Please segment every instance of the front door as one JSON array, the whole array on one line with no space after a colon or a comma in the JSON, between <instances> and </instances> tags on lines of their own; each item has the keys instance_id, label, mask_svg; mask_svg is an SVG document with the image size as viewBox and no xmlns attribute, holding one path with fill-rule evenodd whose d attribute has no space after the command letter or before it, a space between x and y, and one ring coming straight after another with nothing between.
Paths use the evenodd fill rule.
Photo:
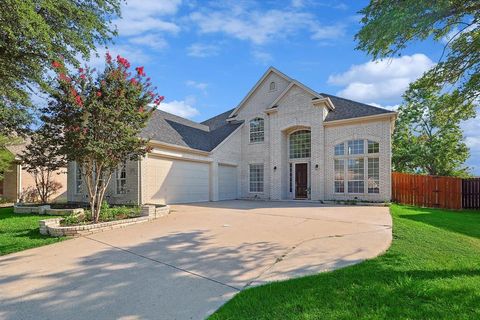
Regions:
<instances>
[{"instance_id":1,"label":"front door","mask_svg":"<svg viewBox=\"0 0 480 320\"><path fill-rule=\"evenodd\" d=\"M307 163L299 163L295 164L295 198L300 199L307 199L308 197L308 168Z\"/></svg>"}]
</instances>

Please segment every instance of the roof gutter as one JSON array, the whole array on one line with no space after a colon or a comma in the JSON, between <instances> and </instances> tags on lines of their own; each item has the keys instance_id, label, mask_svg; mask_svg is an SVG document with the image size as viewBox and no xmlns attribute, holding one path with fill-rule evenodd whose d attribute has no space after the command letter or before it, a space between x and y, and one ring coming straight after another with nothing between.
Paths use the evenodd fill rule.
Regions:
<instances>
[{"instance_id":1,"label":"roof gutter","mask_svg":"<svg viewBox=\"0 0 480 320\"><path fill-rule=\"evenodd\" d=\"M150 140L149 143L150 145L161 147L166 149L183 151L191 153L196 154L207 156L210 155L210 152L191 148L189 147L180 146L155 140Z\"/></svg>"},{"instance_id":2,"label":"roof gutter","mask_svg":"<svg viewBox=\"0 0 480 320\"><path fill-rule=\"evenodd\" d=\"M358 117L346 119L335 120L329 121L325 121L323 122L324 126L331 126L344 124L360 122L365 121L371 121L383 119L387 118L391 120L395 120L397 117L398 113L396 112L392 112L388 113L382 114L368 116Z\"/></svg>"}]
</instances>

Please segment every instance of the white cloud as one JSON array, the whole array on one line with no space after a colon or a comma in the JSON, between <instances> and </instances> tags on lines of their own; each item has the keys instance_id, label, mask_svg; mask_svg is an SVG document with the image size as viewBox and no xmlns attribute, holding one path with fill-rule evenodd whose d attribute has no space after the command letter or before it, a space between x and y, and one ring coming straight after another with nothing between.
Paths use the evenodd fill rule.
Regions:
<instances>
[{"instance_id":1,"label":"white cloud","mask_svg":"<svg viewBox=\"0 0 480 320\"><path fill-rule=\"evenodd\" d=\"M399 101L401 96L408 87L409 84L418 78L426 71L433 67L434 63L430 58L423 54L415 54L410 56L406 55L398 58L388 59L375 62L371 61L363 64L351 66L349 70L343 73L330 76L328 80L330 84L345 86L337 95L360 101Z\"/></svg>"},{"instance_id":2,"label":"white cloud","mask_svg":"<svg viewBox=\"0 0 480 320\"><path fill-rule=\"evenodd\" d=\"M457 37L466 32L469 32L475 29L476 28L478 28L478 24L474 24L462 29L455 27L441 39L441 42L445 44L449 43L451 40Z\"/></svg>"},{"instance_id":3,"label":"white cloud","mask_svg":"<svg viewBox=\"0 0 480 320\"><path fill-rule=\"evenodd\" d=\"M184 100L175 100L168 102L162 102L158 108L158 109L180 116L186 118L192 118L200 114L198 110L192 105L195 103L195 99L192 97L188 97Z\"/></svg>"},{"instance_id":4,"label":"white cloud","mask_svg":"<svg viewBox=\"0 0 480 320\"><path fill-rule=\"evenodd\" d=\"M192 80L187 80L185 84L190 87L192 87L201 91L205 94L206 94L206 90L208 86L208 84L204 82L199 82Z\"/></svg>"},{"instance_id":5,"label":"white cloud","mask_svg":"<svg viewBox=\"0 0 480 320\"><path fill-rule=\"evenodd\" d=\"M273 60L273 58L271 54L267 52L259 50L253 50L252 55L256 62L263 65L267 64Z\"/></svg>"},{"instance_id":6,"label":"white cloud","mask_svg":"<svg viewBox=\"0 0 480 320\"><path fill-rule=\"evenodd\" d=\"M161 31L168 32L174 34L178 33L180 31L180 27L175 24L171 22L162 21L162 20L150 17L148 17L143 19L139 20L134 19L128 20L123 19L116 22L119 31L119 35L124 36L129 36L141 34L148 31L153 31L157 32Z\"/></svg>"},{"instance_id":7,"label":"white cloud","mask_svg":"<svg viewBox=\"0 0 480 320\"><path fill-rule=\"evenodd\" d=\"M86 62L91 68L95 68L98 70L102 70L105 65L105 55L107 51L115 58L118 54L119 55L128 59L132 65L143 65L149 61L150 61L151 57L144 52L141 48L137 48L132 46L124 45L115 45L108 49L102 48L97 48L96 53L92 51L90 59Z\"/></svg>"},{"instance_id":8,"label":"white cloud","mask_svg":"<svg viewBox=\"0 0 480 320\"><path fill-rule=\"evenodd\" d=\"M465 141L468 147L472 150L480 150L480 137L466 137Z\"/></svg>"},{"instance_id":9,"label":"white cloud","mask_svg":"<svg viewBox=\"0 0 480 320\"><path fill-rule=\"evenodd\" d=\"M123 17L128 18L135 17L139 18L152 15L160 16L163 15L171 15L177 13L178 9L182 2L181 0L160 0L162 1L154 0L130 0L127 2L122 4L122 13Z\"/></svg>"},{"instance_id":10,"label":"white cloud","mask_svg":"<svg viewBox=\"0 0 480 320\"><path fill-rule=\"evenodd\" d=\"M215 45L204 44L200 43L194 43L187 48L187 54L190 56L202 58L207 57L214 56L218 55L219 51L219 47Z\"/></svg>"},{"instance_id":11,"label":"white cloud","mask_svg":"<svg viewBox=\"0 0 480 320\"><path fill-rule=\"evenodd\" d=\"M342 24L335 24L337 25L330 26L318 27L312 36L312 39L317 40L321 40L339 38L345 35L346 27L346 25Z\"/></svg>"},{"instance_id":12,"label":"white cloud","mask_svg":"<svg viewBox=\"0 0 480 320\"><path fill-rule=\"evenodd\" d=\"M387 109L393 111L397 111L400 106L400 104L390 105L383 105L373 102L371 102L366 104L371 105L380 108Z\"/></svg>"},{"instance_id":13,"label":"white cloud","mask_svg":"<svg viewBox=\"0 0 480 320\"><path fill-rule=\"evenodd\" d=\"M158 50L164 49L168 45L163 35L168 34L176 34L180 31L180 27L175 23L169 20L171 16L177 13L178 9L181 4L182 0L164 0L160 1L154 0L133 0L122 3L122 18L113 20L118 29L119 35L126 38L126 40L133 44L145 46Z\"/></svg>"},{"instance_id":14,"label":"white cloud","mask_svg":"<svg viewBox=\"0 0 480 320\"><path fill-rule=\"evenodd\" d=\"M129 39L129 42L134 44L143 45L150 47L157 50L160 50L165 48L168 47L168 44L163 37L153 34L146 34L146 35L135 37Z\"/></svg>"},{"instance_id":15,"label":"white cloud","mask_svg":"<svg viewBox=\"0 0 480 320\"><path fill-rule=\"evenodd\" d=\"M331 27L325 27L320 24L312 13L293 9L295 8L282 10L273 9L269 10L262 10L246 2L227 2L219 5L213 9L205 9L195 12L190 15L191 20L198 25L199 32L204 33L222 33L241 40L249 41L256 45L261 45L273 40L290 36L295 34L301 30L306 30L311 33L313 39L331 39L339 36L338 32L333 33ZM293 1L292 6L299 6L301 2Z\"/></svg>"},{"instance_id":16,"label":"white cloud","mask_svg":"<svg viewBox=\"0 0 480 320\"><path fill-rule=\"evenodd\" d=\"M292 0L291 2L291 6L297 8L303 7L304 5L304 0Z\"/></svg>"}]
</instances>

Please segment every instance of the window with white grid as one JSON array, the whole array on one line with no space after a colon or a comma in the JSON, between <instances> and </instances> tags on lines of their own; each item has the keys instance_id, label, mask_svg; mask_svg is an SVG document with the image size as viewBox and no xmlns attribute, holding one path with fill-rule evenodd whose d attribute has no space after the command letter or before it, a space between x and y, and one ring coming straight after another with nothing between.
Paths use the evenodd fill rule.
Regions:
<instances>
[{"instance_id":1,"label":"window with white grid","mask_svg":"<svg viewBox=\"0 0 480 320\"><path fill-rule=\"evenodd\" d=\"M289 140L289 155L290 159L305 158L309 158L311 154L311 132L308 130L302 130L294 132L290 135Z\"/></svg>"},{"instance_id":2,"label":"window with white grid","mask_svg":"<svg viewBox=\"0 0 480 320\"><path fill-rule=\"evenodd\" d=\"M364 140L351 140L347 142L348 146L348 155L364 154Z\"/></svg>"},{"instance_id":3,"label":"window with white grid","mask_svg":"<svg viewBox=\"0 0 480 320\"><path fill-rule=\"evenodd\" d=\"M379 193L379 158L368 158L368 193Z\"/></svg>"},{"instance_id":4,"label":"window with white grid","mask_svg":"<svg viewBox=\"0 0 480 320\"><path fill-rule=\"evenodd\" d=\"M126 162L124 162L117 168L116 173L116 193L119 194L125 194L126 192L127 177L126 176Z\"/></svg>"},{"instance_id":5,"label":"window with white grid","mask_svg":"<svg viewBox=\"0 0 480 320\"><path fill-rule=\"evenodd\" d=\"M374 141L368 140L368 152L369 154L374 153L379 153L379 143Z\"/></svg>"},{"instance_id":6,"label":"window with white grid","mask_svg":"<svg viewBox=\"0 0 480 320\"><path fill-rule=\"evenodd\" d=\"M82 187L83 182L83 178L81 168L81 166L76 163L75 164L75 172L76 170L75 179L75 191L77 194L82 192L83 186Z\"/></svg>"},{"instance_id":7,"label":"window with white grid","mask_svg":"<svg viewBox=\"0 0 480 320\"><path fill-rule=\"evenodd\" d=\"M347 181L348 189L348 193L364 193L364 158L353 158L348 160Z\"/></svg>"},{"instance_id":8,"label":"window with white grid","mask_svg":"<svg viewBox=\"0 0 480 320\"><path fill-rule=\"evenodd\" d=\"M258 193L262 193L264 190L264 165L262 164L250 164L249 167L249 188L250 192Z\"/></svg>"},{"instance_id":9,"label":"window with white grid","mask_svg":"<svg viewBox=\"0 0 480 320\"><path fill-rule=\"evenodd\" d=\"M344 190L345 186L344 182L345 176L345 170L344 166L345 164L345 160L343 159L335 159L334 162L334 189L335 193L343 193L346 191Z\"/></svg>"},{"instance_id":10,"label":"window with white grid","mask_svg":"<svg viewBox=\"0 0 480 320\"><path fill-rule=\"evenodd\" d=\"M334 151L334 155L336 156L340 155L344 155L345 153L345 145L344 143L340 143L340 144L335 145Z\"/></svg>"},{"instance_id":11,"label":"window with white grid","mask_svg":"<svg viewBox=\"0 0 480 320\"><path fill-rule=\"evenodd\" d=\"M256 118L250 121L250 142L252 143L259 142L263 142L264 140L264 119L260 118Z\"/></svg>"}]
</instances>

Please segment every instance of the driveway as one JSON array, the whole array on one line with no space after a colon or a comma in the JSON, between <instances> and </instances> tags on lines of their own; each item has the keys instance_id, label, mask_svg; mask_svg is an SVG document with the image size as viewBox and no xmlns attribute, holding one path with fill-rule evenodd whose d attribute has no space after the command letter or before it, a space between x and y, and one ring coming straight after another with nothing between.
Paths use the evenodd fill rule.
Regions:
<instances>
[{"instance_id":1,"label":"driveway","mask_svg":"<svg viewBox=\"0 0 480 320\"><path fill-rule=\"evenodd\" d=\"M331 206L301 202L225 201L221 202L172 206L172 214L152 222L100 233L0 257L0 319L203 319L242 289L263 283L311 274L346 266L377 256L389 247L391 240L391 218L387 207Z\"/></svg>"}]
</instances>

